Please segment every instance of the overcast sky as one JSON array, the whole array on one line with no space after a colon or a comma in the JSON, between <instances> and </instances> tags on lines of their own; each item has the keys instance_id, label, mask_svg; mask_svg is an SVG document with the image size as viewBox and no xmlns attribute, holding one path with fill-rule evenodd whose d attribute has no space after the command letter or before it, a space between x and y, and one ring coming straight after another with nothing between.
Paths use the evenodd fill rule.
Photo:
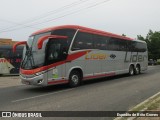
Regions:
<instances>
[{"instance_id":1,"label":"overcast sky","mask_svg":"<svg viewBox=\"0 0 160 120\"><path fill-rule=\"evenodd\" d=\"M118 34L125 34L129 37L134 38L138 35L146 36L150 28L154 31L160 31L160 0L101 0L0 0L0 38L10 38L19 41L23 40L27 40L29 35L34 32L40 29L49 27L54 26L68 24L74 24L88 27L106 31Z\"/></svg>"}]
</instances>

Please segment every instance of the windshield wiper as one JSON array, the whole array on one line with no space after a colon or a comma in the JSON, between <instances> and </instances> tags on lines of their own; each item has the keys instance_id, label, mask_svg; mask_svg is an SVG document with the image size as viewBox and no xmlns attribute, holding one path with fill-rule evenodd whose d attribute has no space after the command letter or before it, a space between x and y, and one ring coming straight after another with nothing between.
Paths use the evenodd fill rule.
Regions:
<instances>
[{"instance_id":1,"label":"windshield wiper","mask_svg":"<svg viewBox=\"0 0 160 120\"><path fill-rule=\"evenodd\" d=\"M31 68L34 68L35 64L32 52L32 49L28 47L26 52L25 57L23 61L21 66L23 67L21 68L25 68L26 64L30 61Z\"/></svg>"}]
</instances>

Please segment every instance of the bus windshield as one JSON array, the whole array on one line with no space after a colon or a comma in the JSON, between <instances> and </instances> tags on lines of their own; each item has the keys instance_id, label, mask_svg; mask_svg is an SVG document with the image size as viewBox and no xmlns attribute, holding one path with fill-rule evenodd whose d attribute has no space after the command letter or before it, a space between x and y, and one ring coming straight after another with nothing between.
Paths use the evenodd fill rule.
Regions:
<instances>
[{"instance_id":1,"label":"bus windshield","mask_svg":"<svg viewBox=\"0 0 160 120\"><path fill-rule=\"evenodd\" d=\"M53 31L52 31L35 35L30 36L27 42L27 46L24 48L23 59L21 66L22 69L32 69L41 67L45 65L51 64L57 62L61 60L64 60L67 56L68 50L74 35L76 31L77 30L71 29L58 29ZM51 39L44 41L42 49L38 49L37 45L39 38L47 35L53 35L66 36L69 38L65 39L55 39L53 40Z\"/></svg>"},{"instance_id":2,"label":"bus windshield","mask_svg":"<svg viewBox=\"0 0 160 120\"><path fill-rule=\"evenodd\" d=\"M24 69L31 69L40 67L44 65L45 59L45 50L46 42L48 41L44 42L43 48L39 50L38 51L37 45L38 39L43 36L48 35L52 34L50 33L52 32L48 32L46 33L40 34L32 36L30 36L27 42L27 46L24 49L23 56L23 60L21 66Z\"/></svg>"}]
</instances>

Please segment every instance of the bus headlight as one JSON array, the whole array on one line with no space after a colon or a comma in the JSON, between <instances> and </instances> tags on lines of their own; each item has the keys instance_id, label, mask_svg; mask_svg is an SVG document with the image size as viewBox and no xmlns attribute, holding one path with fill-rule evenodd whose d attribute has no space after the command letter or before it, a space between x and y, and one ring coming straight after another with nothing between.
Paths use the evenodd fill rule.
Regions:
<instances>
[{"instance_id":1,"label":"bus headlight","mask_svg":"<svg viewBox=\"0 0 160 120\"><path fill-rule=\"evenodd\" d=\"M45 71L43 71L35 73L36 76L42 75L44 72Z\"/></svg>"}]
</instances>

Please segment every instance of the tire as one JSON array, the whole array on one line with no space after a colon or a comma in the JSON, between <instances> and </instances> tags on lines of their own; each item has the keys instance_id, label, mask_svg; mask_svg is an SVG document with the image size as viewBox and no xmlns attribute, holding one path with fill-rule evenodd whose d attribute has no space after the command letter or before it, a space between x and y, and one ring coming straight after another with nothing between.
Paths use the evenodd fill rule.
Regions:
<instances>
[{"instance_id":1,"label":"tire","mask_svg":"<svg viewBox=\"0 0 160 120\"><path fill-rule=\"evenodd\" d=\"M81 77L80 78L80 73L79 72L75 70L76 71L72 71L70 74L69 79L69 86L72 87L76 87L80 85Z\"/></svg>"},{"instance_id":2,"label":"tire","mask_svg":"<svg viewBox=\"0 0 160 120\"><path fill-rule=\"evenodd\" d=\"M140 74L140 70L141 72L140 67L139 65L138 65L136 65L135 72L136 75Z\"/></svg>"},{"instance_id":3,"label":"tire","mask_svg":"<svg viewBox=\"0 0 160 120\"><path fill-rule=\"evenodd\" d=\"M134 75L134 66L132 65L130 65L129 70L129 75L132 76Z\"/></svg>"},{"instance_id":4,"label":"tire","mask_svg":"<svg viewBox=\"0 0 160 120\"><path fill-rule=\"evenodd\" d=\"M13 68L10 70L10 74L19 74L19 69Z\"/></svg>"}]
</instances>

